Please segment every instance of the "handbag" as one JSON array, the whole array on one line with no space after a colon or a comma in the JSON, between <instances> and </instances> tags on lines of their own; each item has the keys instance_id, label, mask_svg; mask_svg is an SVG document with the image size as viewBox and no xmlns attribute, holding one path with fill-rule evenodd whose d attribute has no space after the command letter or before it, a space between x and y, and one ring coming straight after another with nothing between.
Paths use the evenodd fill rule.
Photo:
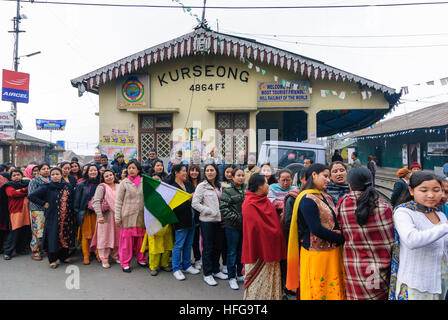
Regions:
<instances>
[{"instance_id":1,"label":"handbag","mask_svg":"<svg viewBox=\"0 0 448 320\"><path fill-rule=\"evenodd\" d=\"M106 213L107 212L111 209L109 203L103 198L101 202L101 209L102 213ZM88 209L94 212L95 211L92 205L93 199L88 202Z\"/></svg>"},{"instance_id":2,"label":"handbag","mask_svg":"<svg viewBox=\"0 0 448 320\"><path fill-rule=\"evenodd\" d=\"M101 202L101 210L103 214L111 210L109 203L103 198Z\"/></svg>"}]
</instances>

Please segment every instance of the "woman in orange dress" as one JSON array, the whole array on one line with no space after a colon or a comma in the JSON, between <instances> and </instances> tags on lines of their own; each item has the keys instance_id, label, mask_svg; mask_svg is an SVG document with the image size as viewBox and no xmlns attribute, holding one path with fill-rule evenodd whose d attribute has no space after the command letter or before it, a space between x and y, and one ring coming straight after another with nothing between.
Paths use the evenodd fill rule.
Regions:
<instances>
[{"instance_id":1,"label":"woman in orange dress","mask_svg":"<svg viewBox=\"0 0 448 320\"><path fill-rule=\"evenodd\" d=\"M338 222L336 214L336 209L330 195L323 192L329 183L330 172L327 166L316 163L309 167L306 174L307 182L295 201L289 234L286 289L297 291L297 299L304 300L345 300L344 268L342 258L342 246L345 240Z\"/></svg>"}]
</instances>

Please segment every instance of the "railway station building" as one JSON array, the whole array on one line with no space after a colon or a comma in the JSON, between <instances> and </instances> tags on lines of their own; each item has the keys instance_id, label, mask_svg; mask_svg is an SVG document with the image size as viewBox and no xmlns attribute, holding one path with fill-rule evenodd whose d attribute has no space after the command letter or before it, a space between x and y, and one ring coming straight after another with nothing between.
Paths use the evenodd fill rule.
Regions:
<instances>
[{"instance_id":1,"label":"railway station building","mask_svg":"<svg viewBox=\"0 0 448 320\"><path fill-rule=\"evenodd\" d=\"M326 64L320 61L249 39L213 31L200 24L192 32L136 53L73 79L71 83L81 96L86 91L99 95L99 132L102 151L129 148L128 152L142 161L148 157L149 150L156 148L159 158L168 159L181 148L187 158L195 148L205 156L215 145L223 158L226 151L230 151L235 159L240 151L255 152L264 140L304 141L315 143L317 138L364 128L378 121L398 103L400 96L395 89Z\"/></svg>"}]
</instances>

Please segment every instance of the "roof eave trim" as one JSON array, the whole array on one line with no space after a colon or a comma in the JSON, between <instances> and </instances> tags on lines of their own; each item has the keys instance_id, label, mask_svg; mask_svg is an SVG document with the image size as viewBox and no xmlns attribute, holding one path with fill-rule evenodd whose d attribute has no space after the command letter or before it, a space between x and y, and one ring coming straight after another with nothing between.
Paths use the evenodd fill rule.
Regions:
<instances>
[{"instance_id":1,"label":"roof eave trim","mask_svg":"<svg viewBox=\"0 0 448 320\"><path fill-rule=\"evenodd\" d=\"M201 28L192 32L134 54L91 72L71 80L72 86L78 89L78 95L81 96L86 91L98 94L98 87L104 83L135 72L151 65L170 60L198 54L222 55L237 58L243 60L247 59L274 66L306 76L311 79L332 79L359 83L360 85L369 87L391 96L396 95L396 90L375 82L325 64L322 62L267 45L242 38L205 30Z\"/></svg>"}]
</instances>

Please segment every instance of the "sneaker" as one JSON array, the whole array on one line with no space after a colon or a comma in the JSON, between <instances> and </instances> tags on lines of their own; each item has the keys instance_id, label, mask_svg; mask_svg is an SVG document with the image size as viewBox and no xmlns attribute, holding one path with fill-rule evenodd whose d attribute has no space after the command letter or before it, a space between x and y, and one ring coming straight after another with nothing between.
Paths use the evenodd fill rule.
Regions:
<instances>
[{"instance_id":1,"label":"sneaker","mask_svg":"<svg viewBox=\"0 0 448 320\"><path fill-rule=\"evenodd\" d=\"M152 275L150 276L157 276L159 272L156 268L155 270L151 270L150 274Z\"/></svg>"},{"instance_id":2,"label":"sneaker","mask_svg":"<svg viewBox=\"0 0 448 320\"><path fill-rule=\"evenodd\" d=\"M123 272L128 273L132 272L131 271L130 267L128 266L126 267L124 267L122 268Z\"/></svg>"},{"instance_id":3,"label":"sneaker","mask_svg":"<svg viewBox=\"0 0 448 320\"><path fill-rule=\"evenodd\" d=\"M237 279L237 281L242 282L244 282L244 276L238 276Z\"/></svg>"},{"instance_id":4,"label":"sneaker","mask_svg":"<svg viewBox=\"0 0 448 320\"><path fill-rule=\"evenodd\" d=\"M102 263L102 267L107 269L112 267L110 265L109 263L108 263Z\"/></svg>"},{"instance_id":5,"label":"sneaker","mask_svg":"<svg viewBox=\"0 0 448 320\"><path fill-rule=\"evenodd\" d=\"M150 265L147 263L142 263L138 262L139 266L143 267L147 267Z\"/></svg>"},{"instance_id":6,"label":"sneaker","mask_svg":"<svg viewBox=\"0 0 448 320\"><path fill-rule=\"evenodd\" d=\"M183 280L185 280L185 277L181 270L179 270L173 273L173 274L176 279L180 281Z\"/></svg>"},{"instance_id":7,"label":"sneaker","mask_svg":"<svg viewBox=\"0 0 448 320\"><path fill-rule=\"evenodd\" d=\"M217 284L217 283L213 277L214 276L204 276L203 278L206 283L211 286L216 286Z\"/></svg>"},{"instance_id":8,"label":"sneaker","mask_svg":"<svg viewBox=\"0 0 448 320\"><path fill-rule=\"evenodd\" d=\"M221 272L225 274L228 274L228 271L227 266L223 266Z\"/></svg>"},{"instance_id":9,"label":"sneaker","mask_svg":"<svg viewBox=\"0 0 448 320\"><path fill-rule=\"evenodd\" d=\"M215 274L212 275L215 277L222 280L227 280L228 278L229 277L221 272L219 272Z\"/></svg>"},{"instance_id":10,"label":"sneaker","mask_svg":"<svg viewBox=\"0 0 448 320\"><path fill-rule=\"evenodd\" d=\"M196 261L195 260L194 267L195 268L199 270L202 268L202 261L200 260Z\"/></svg>"},{"instance_id":11,"label":"sneaker","mask_svg":"<svg viewBox=\"0 0 448 320\"><path fill-rule=\"evenodd\" d=\"M120 260L115 260L116 265L117 264L120 264Z\"/></svg>"},{"instance_id":12,"label":"sneaker","mask_svg":"<svg viewBox=\"0 0 448 320\"><path fill-rule=\"evenodd\" d=\"M184 271L190 274L194 274L193 275L200 273L200 271L192 266L189 267L185 270Z\"/></svg>"},{"instance_id":13,"label":"sneaker","mask_svg":"<svg viewBox=\"0 0 448 320\"><path fill-rule=\"evenodd\" d=\"M235 290L239 290L239 285L238 287L237 279L233 278L229 280L229 284L231 288L231 289Z\"/></svg>"}]
</instances>

